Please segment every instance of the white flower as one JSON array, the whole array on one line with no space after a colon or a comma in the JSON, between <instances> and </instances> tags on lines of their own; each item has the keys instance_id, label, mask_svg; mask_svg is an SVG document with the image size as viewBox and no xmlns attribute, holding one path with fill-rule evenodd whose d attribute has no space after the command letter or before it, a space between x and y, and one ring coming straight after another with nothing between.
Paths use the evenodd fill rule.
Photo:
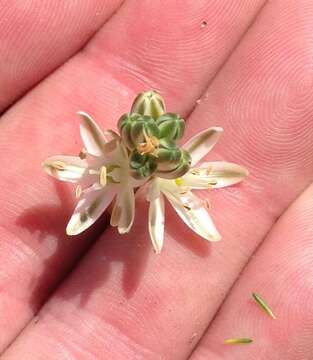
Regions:
<instances>
[{"instance_id":1,"label":"white flower","mask_svg":"<svg viewBox=\"0 0 313 360\"><path fill-rule=\"evenodd\" d=\"M218 140L223 130L222 128L217 127L213 127L198 133L182 147L190 153L192 160L191 169L183 176L174 180L162 179L155 176L148 185L147 199L150 203L149 210L149 231L155 252L160 253L163 245L165 216L164 207L164 195L180 217L192 230L205 239L211 241L219 241L221 237L214 224L209 214L207 202L196 196L191 190L196 189L210 189L219 188L235 184L241 181L248 175L248 171L242 167L233 163L223 162L213 162L203 163L193 167L211 150Z\"/></svg>"},{"instance_id":2,"label":"white flower","mask_svg":"<svg viewBox=\"0 0 313 360\"><path fill-rule=\"evenodd\" d=\"M43 166L46 172L60 180L77 183L76 191L76 195L79 199L78 203L70 220L65 231L69 235L76 235L82 232L91 226L100 216L115 198L114 206L111 217L111 226L117 226L119 233L128 233L133 223L135 210L134 187L141 185L144 181L139 181L132 178L129 174L129 158L128 153L119 136L112 131L102 132L96 123L90 116L83 112L77 112L81 116L80 133L85 147L81 152L78 157L72 156L54 156L49 158L44 161Z\"/></svg>"}]
</instances>

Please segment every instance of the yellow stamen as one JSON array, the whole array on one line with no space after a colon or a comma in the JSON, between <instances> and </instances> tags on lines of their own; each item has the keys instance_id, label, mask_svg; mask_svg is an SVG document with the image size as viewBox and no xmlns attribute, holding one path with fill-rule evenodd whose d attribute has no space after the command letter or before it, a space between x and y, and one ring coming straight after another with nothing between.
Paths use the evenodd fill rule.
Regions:
<instances>
[{"instance_id":1,"label":"yellow stamen","mask_svg":"<svg viewBox=\"0 0 313 360\"><path fill-rule=\"evenodd\" d=\"M177 178L176 177L175 182L177 186L181 186L185 183L184 182L182 178Z\"/></svg>"},{"instance_id":2,"label":"yellow stamen","mask_svg":"<svg viewBox=\"0 0 313 360\"><path fill-rule=\"evenodd\" d=\"M212 187L217 185L218 183L219 182L215 181L211 180L213 181L209 181L207 184L209 188L213 188Z\"/></svg>"},{"instance_id":3,"label":"yellow stamen","mask_svg":"<svg viewBox=\"0 0 313 360\"><path fill-rule=\"evenodd\" d=\"M64 162L57 160L55 161L51 164L51 167L55 169L60 171L64 171L66 167L66 164Z\"/></svg>"},{"instance_id":4,"label":"yellow stamen","mask_svg":"<svg viewBox=\"0 0 313 360\"><path fill-rule=\"evenodd\" d=\"M192 175L200 175L200 170L198 169L193 169L191 172Z\"/></svg>"},{"instance_id":5,"label":"yellow stamen","mask_svg":"<svg viewBox=\"0 0 313 360\"><path fill-rule=\"evenodd\" d=\"M75 190L75 197L78 198L81 196L82 192L82 187L79 185L78 185Z\"/></svg>"},{"instance_id":6,"label":"yellow stamen","mask_svg":"<svg viewBox=\"0 0 313 360\"><path fill-rule=\"evenodd\" d=\"M102 187L105 187L107 183L107 170L105 166L102 166L100 169L100 183Z\"/></svg>"}]
</instances>

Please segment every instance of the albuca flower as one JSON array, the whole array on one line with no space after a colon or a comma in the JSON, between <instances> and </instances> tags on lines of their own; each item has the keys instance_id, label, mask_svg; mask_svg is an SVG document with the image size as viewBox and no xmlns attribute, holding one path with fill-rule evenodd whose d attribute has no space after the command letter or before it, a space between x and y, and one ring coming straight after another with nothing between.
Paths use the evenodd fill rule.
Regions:
<instances>
[{"instance_id":1,"label":"albuca flower","mask_svg":"<svg viewBox=\"0 0 313 360\"><path fill-rule=\"evenodd\" d=\"M72 156L54 156L47 159L43 162L43 167L47 173L62 181L77 183L76 191L76 195L79 200L72 216L67 226L66 231L67 235L77 235L92 225L100 216L115 198L110 224L113 226L117 226L119 233L125 233L129 231L133 223L135 210L134 188L144 183L146 180L137 180L130 176L129 165L129 156L126 148L118 134L110 130L106 132L102 132L98 126L90 116L83 112L78 112L81 118L80 133L85 147L81 152L78 157Z\"/></svg>"},{"instance_id":2,"label":"albuca flower","mask_svg":"<svg viewBox=\"0 0 313 360\"><path fill-rule=\"evenodd\" d=\"M155 252L160 253L163 245L165 216L164 205L164 196L165 196L182 220L195 232L203 238L210 241L219 241L221 237L214 224L209 214L207 201L201 199L194 194L191 190L210 189L215 189L235 184L241 181L248 175L248 171L242 167L236 164L225 162L210 162L197 165L200 160L211 150L218 140L223 130L221 127L213 127L199 133L189 140L183 147L190 155L192 160L190 170L184 175L175 179L167 179L155 177L147 184L147 199L150 203L149 210L149 231Z\"/></svg>"},{"instance_id":3,"label":"albuca flower","mask_svg":"<svg viewBox=\"0 0 313 360\"><path fill-rule=\"evenodd\" d=\"M164 203L166 197L183 221L200 236L209 241L217 241L221 238L209 214L208 203L195 195L192 190L221 188L240 182L249 173L242 167L233 163L216 162L197 164L212 148L218 140L222 132L222 128L214 127L202 131L181 147L177 143L183 136L185 129L185 120L175 113L167 112L162 96L154 91L147 91L139 94L135 99L129 112L122 115L118 121L119 135L111 130L103 132L89 115L83 112L78 112L81 118L80 132L84 147L78 156L54 156L44 160L43 167L47 173L60 180L77 184L75 194L79 200L66 228L67 235L77 235L91 226L109 206L113 202L110 224L117 227L120 234L129 232L133 223L135 214L135 200L134 189L140 187L140 192L145 191L149 203L149 231L155 252L160 253L163 245L165 216Z\"/></svg>"}]
</instances>

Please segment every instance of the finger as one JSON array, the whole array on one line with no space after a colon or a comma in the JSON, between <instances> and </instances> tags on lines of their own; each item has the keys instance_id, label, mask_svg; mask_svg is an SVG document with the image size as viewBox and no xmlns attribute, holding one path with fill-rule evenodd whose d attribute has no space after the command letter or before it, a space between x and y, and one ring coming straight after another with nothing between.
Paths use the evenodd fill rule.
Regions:
<instances>
[{"instance_id":1,"label":"finger","mask_svg":"<svg viewBox=\"0 0 313 360\"><path fill-rule=\"evenodd\" d=\"M65 237L65 227L74 206L73 189L53 183L40 169L41 162L47 157L54 154L74 154L79 152L78 124L74 113L80 109L90 112L101 124L103 128L114 127L121 113L129 110L132 99L140 89L155 87L162 90L173 111L186 112L191 109L199 95L204 84L217 68L216 56L221 61L227 57L234 43L235 35L238 39L260 5L259 1L236 5L218 1L185 2L179 10L170 2L143 2L138 15L138 1L129 1L105 28L98 34L87 48L31 92L4 116L0 136L0 158L4 171L0 181L3 191L0 196L2 206L1 228L3 240L0 246L4 274L1 286L3 290L0 299L3 313L10 314L0 325L6 328L1 344L7 344L38 309L54 287L97 234L97 230L92 229L91 233L70 239ZM214 48L214 60L210 57L206 62L188 75L185 69L193 64L198 64L208 58L217 39L224 39L218 49ZM212 24L203 29L200 25L203 17L207 18L215 12L223 23L223 27ZM165 55L176 43L179 62ZM190 77L195 85L187 92L181 85ZM175 74L175 81L169 80L165 87L165 78L161 74ZM124 39L116 48L111 39L118 41L116 33ZM148 41L152 51L145 53ZM185 33L190 44L186 46ZM144 67L149 63L150 72ZM162 55L162 64L157 61ZM188 17L181 15L188 12ZM98 225L103 229L104 223Z\"/></svg>"},{"instance_id":2,"label":"finger","mask_svg":"<svg viewBox=\"0 0 313 360\"><path fill-rule=\"evenodd\" d=\"M2 0L0 2L1 15L0 30L0 83L2 90L0 96L0 113L26 91L60 65L82 47L88 40L118 8L122 2L121 0L105 1L94 0L69 2L17 1L9 2Z\"/></svg>"},{"instance_id":3,"label":"finger","mask_svg":"<svg viewBox=\"0 0 313 360\"><path fill-rule=\"evenodd\" d=\"M198 98L209 82L215 75L219 68L232 52L264 3L264 0L243 1L240 5L228 2L215 0L208 2L204 0L198 1L196 6L193 1L188 1L178 7L175 1L149 1L143 2L138 13L138 3L134 0L130 0L129 5L122 8L119 17L110 22L110 26L106 27L87 48L86 52L92 61L97 65L113 74L117 83L122 83L131 93L125 94L128 104L135 94L145 89L154 88L160 91L166 100L169 109L176 109L184 115L188 114L195 105ZM102 56L104 50L110 55ZM215 13L214 22L210 15ZM133 21L140 16L140 21ZM111 36L116 32L118 37Z\"/></svg>"},{"instance_id":4,"label":"finger","mask_svg":"<svg viewBox=\"0 0 313 360\"><path fill-rule=\"evenodd\" d=\"M300 4L294 1L272 2L267 6L229 61L210 87L207 98L190 119L194 130L202 128L208 123L225 127L227 134L211 155L212 159L220 158L245 164L252 173L248 180L240 186L223 191L212 192L209 197L213 205L212 215L223 237L221 242L209 246L183 226L167 205L165 246L160 257L152 255L143 218L147 208L138 206L136 223L132 234L118 238L110 228L93 248L73 274L41 311L38 322L28 327L16 345L12 346L10 357L26 352L31 360L38 353L48 354L53 347L60 352L83 357L86 351L92 356L122 358L129 357L156 358L161 357L178 359L187 357L193 347L209 323L246 262L284 209L303 189L312 179L313 150L311 141L313 130L311 121L312 103L310 96L301 96L293 85L306 76L306 66L311 60L311 46L303 49L293 37L296 28L296 38L311 39L311 17L299 10L304 6L309 9L312 5L309 1ZM298 70L290 75L294 81L290 82L286 73L287 69L294 69ZM262 106L256 114L256 102L266 104L266 114ZM301 111L296 111L299 97L301 101ZM258 76L265 81L254 81ZM42 337L50 339L43 344ZM255 61L257 54L264 54ZM295 109L291 117L289 109ZM213 124L212 118L220 120ZM291 40L284 43L286 37ZM202 193L204 199L208 194Z\"/></svg>"},{"instance_id":5,"label":"finger","mask_svg":"<svg viewBox=\"0 0 313 360\"><path fill-rule=\"evenodd\" d=\"M313 253L312 238L313 232L312 219L313 205L312 201L313 185L306 190L286 212L272 230L238 279L227 299L191 358L192 360L211 359L272 359L300 360L312 358L313 352L312 339L313 329L312 304L312 269ZM277 318L273 320L263 313L258 306L252 299L251 293L256 291L260 293L271 306ZM246 347L238 346L225 346L222 341L228 337L236 337L244 334L254 339L254 343Z\"/></svg>"}]
</instances>

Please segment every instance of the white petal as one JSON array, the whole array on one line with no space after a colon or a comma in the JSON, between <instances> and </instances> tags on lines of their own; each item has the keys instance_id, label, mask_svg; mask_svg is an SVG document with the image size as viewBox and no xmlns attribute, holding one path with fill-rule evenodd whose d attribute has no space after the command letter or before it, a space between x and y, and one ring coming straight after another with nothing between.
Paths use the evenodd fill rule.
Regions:
<instances>
[{"instance_id":1,"label":"white petal","mask_svg":"<svg viewBox=\"0 0 313 360\"><path fill-rule=\"evenodd\" d=\"M146 197L147 201L151 201L159 197L160 195L160 183L157 178L156 178L151 181L150 182L147 186L148 186L147 196Z\"/></svg>"},{"instance_id":2,"label":"white petal","mask_svg":"<svg viewBox=\"0 0 313 360\"><path fill-rule=\"evenodd\" d=\"M184 144L183 148L189 152L192 158L192 166L199 162L203 157L207 155L217 142L223 131L222 127L211 127L197 134L193 137L185 144Z\"/></svg>"},{"instance_id":3,"label":"white petal","mask_svg":"<svg viewBox=\"0 0 313 360\"><path fill-rule=\"evenodd\" d=\"M83 160L78 157L70 156L65 156L59 155L61 156L54 156L49 158L44 161L42 165L45 171L50 175L62 181L75 182L79 181L84 176L87 166L86 160Z\"/></svg>"},{"instance_id":4,"label":"white petal","mask_svg":"<svg viewBox=\"0 0 313 360\"><path fill-rule=\"evenodd\" d=\"M248 174L248 170L241 166L233 163L225 162L209 162L201 164L195 168L192 168L182 179L183 185L188 186L194 189L201 189L220 188L228 186L233 185L242 181Z\"/></svg>"},{"instance_id":5,"label":"white petal","mask_svg":"<svg viewBox=\"0 0 313 360\"><path fill-rule=\"evenodd\" d=\"M76 207L72 216L67 226L66 231L67 235L76 235L82 232L91 226L102 214L112 201L115 195L115 191L112 187L108 187L104 189L99 190L99 188L95 185L84 192Z\"/></svg>"},{"instance_id":6,"label":"white petal","mask_svg":"<svg viewBox=\"0 0 313 360\"><path fill-rule=\"evenodd\" d=\"M117 226L120 234L123 234L129 232L133 223L135 214L135 198L133 188L125 185L127 187L123 190L120 186L116 199L112 213L110 222L112 226Z\"/></svg>"},{"instance_id":7,"label":"white petal","mask_svg":"<svg viewBox=\"0 0 313 360\"><path fill-rule=\"evenodd\" d=\"M87 114L85 112L79 111L78 114L81 118L80 131L81 137L86 148L87 152L95 156L99 156L103 155L104 151L104 147L106 140L104 135L100 128L92 118Z\"/></svg>"},{"instance_id":8,"label":"white petal","mask_svg":"<svg viewBox=\"0 0 313 360\"><path fill-rule=\"evenodd\" d=\"M219 241L221 237L216 228L208 212L208 209L204 206L202 201L196 196L190 192L184 194L172 193L165 191L163 191L165 195L169 201L183 221L194 231L199 235L205 239L211 241Z\"/></svg>"},{"instance_id":9,"label":"white petal","mask_svg":"<svg viewBox=\"0 0 313 360\"><path fill-rule=\"evenodd\" d=\"M107 130L103 131L103 134L106 142L109 142L113 140L120 140L120 136L114 131L112 130Z\"/></svg>"},{"instance_id":10,"label":"white petal","mask_svg":"<svg viewBox=\"0 0 313 360\"><path fill-rule=\"evenodd\" d=\"M138 188L138 187L142 188L148 180L147 178L140 179L136 179L134 178L129 176L128 181L131 185L134 188Z\"/></svg>"},{"instance_id":11,"label":"white petal","mask_svg":"<svg viewBox=\"0 0 313 360\"><path fill-rule=\"evenodd\" d=\"M145 181L140 184L138 182L136 186L133 181L130 180L130 185L134 188L138 187L138 188L135 193L135 198L137 199L141 199L149 201L151 200L150 195L151 197L151 187L154 186L155 181L156 179L152 180L154 181L148 182L145 178ZM158 189L154 189L155 193L154 192L153 196L159 196L160 190Z\"/></svg>"},{"instance_id":12,"label":"white petal","mask_svg":"<svg viewBox=\"0 0 313 360\"><path fill-rule=\"evenodd\" d=\"M148 191L148 187L145 183L144 185L139 187L135 193L135 197L136 201L137 199L146 200L147 198Z\"/></svg>"},{"instance_id":13,"label":"white petal","mask_svg":"<svg viewBox=\"0 0 313 360\"><path fill-rule=\"evenodd\" d=\"M165 223L164 197L161 192L158 197L151 200L149 208L149 232L150 236L154 249L156 253L160 253L162 249L163 245L164 237L164 221Z\"/></svg>"}]
</instances>

